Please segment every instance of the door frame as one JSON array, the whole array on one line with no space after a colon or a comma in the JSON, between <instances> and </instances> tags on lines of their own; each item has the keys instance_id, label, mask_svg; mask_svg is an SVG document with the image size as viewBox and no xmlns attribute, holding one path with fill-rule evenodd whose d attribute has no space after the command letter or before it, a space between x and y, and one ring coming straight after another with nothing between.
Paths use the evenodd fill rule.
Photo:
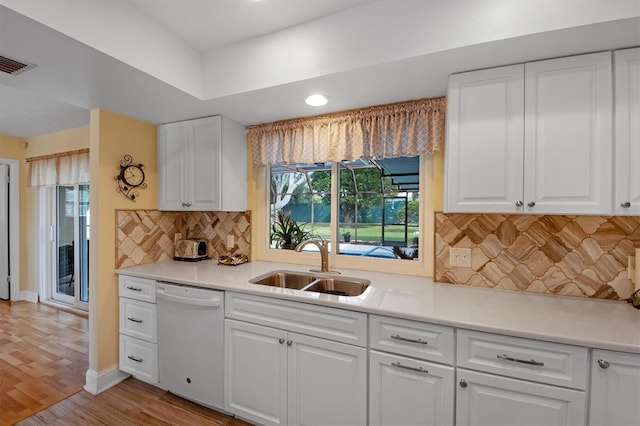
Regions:
<instances>
[{"instance_id":1,"label":"door frame","mask_svg":"<svg viewBox=\"0 0 640 426\"><path fill-rule=\"evenodd\" d=\"M19 160L0 158L0 163L9 165L9 221L10 225L9 230L9 250L11 254L9 263L11 280L10 287L10 300L13 301L32 299L26 294L21 294L20 287L20 201L19 192L20 188L19 181L20 176L19 169Z\"/></svg>"}]
</instances>

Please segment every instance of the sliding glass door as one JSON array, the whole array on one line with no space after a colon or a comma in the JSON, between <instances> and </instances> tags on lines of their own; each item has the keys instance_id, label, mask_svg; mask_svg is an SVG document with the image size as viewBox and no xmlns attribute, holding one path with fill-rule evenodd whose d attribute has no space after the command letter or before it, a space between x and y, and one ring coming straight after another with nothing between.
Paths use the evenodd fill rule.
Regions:
<instances>
[{"instance_id":1,"label":"sliding glass door","mask_svg":"<svg viewBox=\"0 0 640 426\"><path fill-rule=\"evenodd\" d=\"M55 242L55 247L52 254L54 261L52 285L50 296L53 300L67 304L80 309L88 309L89 293L88 279L89 275L88 251L89 247L89 185L76 185L72 186L56 186L55 203L52 234Z\"/></svg>"}]
</instances>

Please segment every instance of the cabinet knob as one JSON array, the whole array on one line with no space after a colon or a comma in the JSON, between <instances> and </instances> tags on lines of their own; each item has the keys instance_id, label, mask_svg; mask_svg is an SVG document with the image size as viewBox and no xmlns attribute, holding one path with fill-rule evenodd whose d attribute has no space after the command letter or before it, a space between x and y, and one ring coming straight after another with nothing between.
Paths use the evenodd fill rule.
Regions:
<instances>
[{"instance_id":1,"label":"cabinet knob","mask_svg":"<svg viewBox=\"0 0 640 426\"><path fill-rule=\"evenodd\" d=\"M284 338L279 338L279 342L280 344L284 344L285 340Z\"/></svg>"},{"instance_id":2,"label":"cabinet knob","mask_svg":"<svg viewBox=\"0 0 640 426\"><path fill-rule=\"evenodd\" d=\"M522 200L519 200L515 202L515 206L518 207L522 207L524 203L523 202Z\"/></svg>"},{"instance_id":3,"label":"cabinet knob","mask_svg":"<svg viewBox=\"0 0 640 426\"><path fill-rule=\"evenodd\" d=\"M467 388L468 384L464 379L461 379L459 383L460 387L463 388Z\"/></svg>"},{"instance_id":4,"label":"cabinet knob","mask_svg":"<svg viewBox=\"0 0 640 426\"><path fill-rule=\"evenodd\" d=\"M193 204L186 202L186 203L184 202L180 204L183 206L181 207L189 207Z\"/></svg>"},{"instance_id":5,"label":"cabinet knob","mask_svg":"<svg viewBox=\"0 0 640 426\"><path fill-rule=\"evenodd\" d=\"M533 201L531 201L527 203L528 208L529 207L533 207L535 206L535 202Z\"/></svg>"},{"instance_id":6,"label":"cabinet knob","mask_svg":"<svg viewBox=\"0 0 640 426\"><path fill-rule=\"evenodd\" d=\"M619 205L623 208L629 208L631 207L631 203L628 201L626 201L622 203Z\"/></svg>"},{"instance_id":7,"label":"cabinet knob","mask_svg":"<svg viewBox=\"0 0 640 426\"><path fill-rule=\"evenodd\" d=\"M608 361L602 359L598 359L597 362L600 368L604 369L608 369L610 365Z\"/></svg>"},{"instance_id":8,"label":"cabinet knob","mask_svg":"<svg viewBox=\"0 0 640 426\"><path fill-rule=\"evenodd\" d=\"M291 346L293 342L292 340L287 340L287 346Z\"/></svg>"}]
</instances>

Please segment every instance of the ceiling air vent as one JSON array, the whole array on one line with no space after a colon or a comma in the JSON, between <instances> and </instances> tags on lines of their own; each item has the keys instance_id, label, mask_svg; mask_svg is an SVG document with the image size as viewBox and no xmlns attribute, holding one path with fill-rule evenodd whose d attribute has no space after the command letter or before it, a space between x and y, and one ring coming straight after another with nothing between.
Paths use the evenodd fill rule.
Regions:
<instances>
[{"instance_id":1,"label":"ceiling air vent","mask_svg":"<svg viewBox=\"0 0 640 426\"><path fill-rule=\"evenodd\" d=\"M10 57L0 54L0 71L12 75L17 75L35 67L36 65L24 61L20 61Z\"/></svg>"}]
</instances>

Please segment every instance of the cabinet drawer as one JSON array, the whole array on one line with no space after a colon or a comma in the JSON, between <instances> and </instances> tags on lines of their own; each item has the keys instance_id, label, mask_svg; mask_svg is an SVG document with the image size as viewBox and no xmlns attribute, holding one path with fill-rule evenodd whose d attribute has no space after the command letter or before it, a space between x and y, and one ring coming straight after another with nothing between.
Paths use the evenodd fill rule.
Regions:
<instances>
[{"instance_id":1,"label":"cabinet drawer","mask_svg":"<svg viewBox=\"0 0 640 426\"><path fill-rule=\"evenodd\" d=\"M430 324L414 321L371 315L370 320L370 344L371 348L426 360L448 364L452 364L454 352L454 338L453 329L449 327Z\"/></svg>"},{"instance_id":2,"label":"cabinet drawer","mask_svg":"<svg viewBox=\"0 0 640 426\"><path fill-rule=\"evenodd\" d=\"M119 275L119 296L154 303L156 302L156 280Z\"/></svg>"},{"instance_id":3,"label":"cabinet drawer","mask_svg":"<svg viewBox=\"0 0 640 426\"><path fill-rule=\"evenodd\" d=\"M156 305L154 304L120 297L120 317L119 321L120 333L133 337L145 340L152 343L157 343L157 338Z\"/></svg>"},{"instance_id":4,"label":"cabinet drawer","mask_svg":"<svg viewBox=\"0 0 640 426\"><path fill-rule=\"evenodd\" d=\"M586 389L588 349L581 347L561 344L458 329L457 366L480 371L583 390Z\"/></svg>"},{"instance_id":5,"label":"cabinet drawer","mask_svg":"<svg viewBox=\"0 0 640 426\"><path fill-rule=\"evenodd\" d=\"M292 302L277 299L226 292L225 297L225 311L226 317L300 333L364 347L367 345L367 314L334 308L322 307L305 303Z\"/></svg>"},{"instance_id":6,"label":"cabinet drawer","mask_svg":"<svg viewBox=\"0 0 640 426\"><path fill-rule=\"evenodd\" d=\"M144 341L120 334L120 357L119 366L120 370L131 374L137 378L150 382L158 383L158 367L157 344Z\"/></svg>"}]
</instances>

